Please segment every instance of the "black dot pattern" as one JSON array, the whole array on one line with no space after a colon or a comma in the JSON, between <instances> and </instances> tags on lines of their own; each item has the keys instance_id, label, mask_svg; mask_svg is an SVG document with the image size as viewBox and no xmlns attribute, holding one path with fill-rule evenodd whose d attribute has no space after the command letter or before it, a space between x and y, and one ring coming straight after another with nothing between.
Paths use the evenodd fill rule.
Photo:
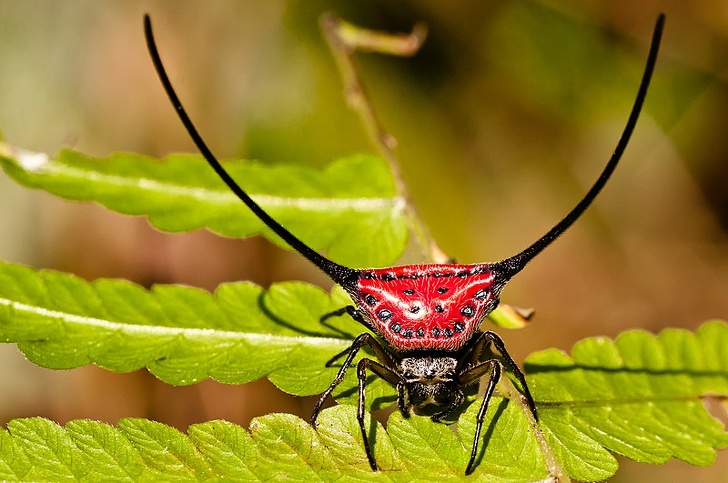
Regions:
<instances>
[{"instance_id":1,"label":"black dot pattern","mask_svg":"<svg viewBox=\"0 0 728 483\"><path fill-rule=\"evenodd\" d=\"M474 295L475 300L476 299L479 300L483 300L487 298L489 292L487 289L483 289L479 291Z\"/></svg>"},{"instance_id":2,"label":"black dot pattern","mask_svg":"<svg viewBox=\"0 0 728 483\"><path fill-rule=\"evenodd\" d=\"M378 317L383 321L389 320L392 316L392 312L387 309L383 309L378 312Z\"/></svg>"}]
</instances>

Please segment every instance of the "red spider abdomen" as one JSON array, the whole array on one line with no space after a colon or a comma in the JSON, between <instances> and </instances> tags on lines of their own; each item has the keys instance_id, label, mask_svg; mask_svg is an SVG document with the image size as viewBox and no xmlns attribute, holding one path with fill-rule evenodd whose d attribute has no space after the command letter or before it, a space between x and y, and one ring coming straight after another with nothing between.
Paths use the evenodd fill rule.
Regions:
<instances>
[{"instance_id":1,"label":"red spider abdomen","mask_svg":"<svg viewBox=\"0 0 728 483\"><path fill-rule=\"evenodd\" d=\"M483 319L496 305L492 292L493 276L486 264L464 265L409 265L382 269L362 270L355 297L359 311L375 331L397 351L430 350L456 351L464 346L472 337Z\"/></svg>"}]
</instances>

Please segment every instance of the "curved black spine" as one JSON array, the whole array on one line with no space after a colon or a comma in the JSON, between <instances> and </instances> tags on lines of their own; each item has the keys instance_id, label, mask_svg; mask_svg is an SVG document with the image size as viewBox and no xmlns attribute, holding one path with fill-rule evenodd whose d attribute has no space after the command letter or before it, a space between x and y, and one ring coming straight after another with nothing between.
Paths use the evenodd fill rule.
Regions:
<instances>
[{"instance_id":1,"label":"curved black spine","mask_svg":"<svg viewBox=\"0 0 728 483\"><path fill-rule=\"evenodd\" d=\"M635 126L645 99L657 59L665 18L665 14L659 14L653 33L651 45L641 83L627 123L612 155L602 172L594 184L584 197L564 218L533 244L521 252L504 260L490 264L490 268L495 274L501 285L523 269L525 265L549 245L575 222L590 205L603 188L614 171L625 150Z\"/></svg>"},{"instance_id":2,"label":"curved black spine","mask_svg":"<svg viewBox=\"0 0 728 483\"><path fill-rule=\"evenodd\" d=\"M144 21L144 28L147 45L154 66L165 91L182 123L200 152L217 174L240 200L267 226L295 250L305 257L325 273L335 282L348 289L352 289L358 279L359 271L336 263L315 251L281 225L266 212L236 183L213 154L204 141L186 112L170 81L162 62L155 42L150 17L145 14Z\"/></svg>"}]
</instances>

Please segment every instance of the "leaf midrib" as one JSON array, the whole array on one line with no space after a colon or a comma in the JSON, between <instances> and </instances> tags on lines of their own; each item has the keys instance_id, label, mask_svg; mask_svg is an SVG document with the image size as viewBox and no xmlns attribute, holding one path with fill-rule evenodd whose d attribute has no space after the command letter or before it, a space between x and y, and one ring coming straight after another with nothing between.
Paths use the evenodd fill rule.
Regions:
<instances>
[{"instance_id":1,"label":"leaf midrib","mask_svg":"<svg viewBox=\"0 0 728 483\"><path fill-rule=\"evenodd\" d=\"M304 343L309 346L319 346L329 348L333 345L340 345L342 348L350 344L350 341L328 337L292 336L263 333L233 331L210 328L196 328L170 327L154 325L145 325L121 323L44 308L10 300L6 298L0 298L0 306L10 307L15 311L39 315L68 323L91 327L99 327L114 330L120 330L125 332L149 335L185 335L200 338L211 336L218 338L223 337L230 340L255 340L285 346Z\"/></svg>"},{"instance_id":2,"label":"leaf midrib","mask_svg":"<svg viewBox=\"0 0 728 483\"><path fill-rule=\"evenodd\" d=\"M40 168L35 171L59 175L121 187L134 187L175 196L182 196L198 199L204 199L207 203L230 204L239 203L238 199L230 190L222 188L218 189L207 187L189 187L148 178L128 177L80 169L57 163L51 163ZM349 198L327 197L303 197L281 196L249 193L255 200L262 205L273 208L282 207L295 207L315 212L327 212L333 209L366 212L394 211L401 210L404 202L399 196L385 197L359 197Z\"/></svg>"}]
</instances>

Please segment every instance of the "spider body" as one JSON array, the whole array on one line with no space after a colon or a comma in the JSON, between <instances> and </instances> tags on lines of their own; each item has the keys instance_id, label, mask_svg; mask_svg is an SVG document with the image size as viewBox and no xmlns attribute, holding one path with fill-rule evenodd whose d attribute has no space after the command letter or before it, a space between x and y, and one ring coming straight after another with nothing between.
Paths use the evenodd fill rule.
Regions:
<instances>
[{"instance_id":1,"label":"spider body","mask_svg":"<svg viewBox=\"0 0 728 483\"><path fill-rule=\"evenodd\" d=\"M161 82L182 123L208 163L235 194L265 225L347 291L354 304L323 316L322 320L328 317L349 314L377 335L366 332L355 338L349 348L333 357L326 365L332 365L343 358L334 379L315 405L311 418L314 425L326 399L343 380L360 350L366 346L373 352L374 358L360 358L356 364L358 387L357 418L368 462L373 471L378 468L365 427L365 407L367 371L373 372L396 388L398 408L406 418L410 411L430 416L435 422L445 418L465 402L465 389L488 376L484 395L476 419L475 434L465 474L474 472L485 414L504 365L518 381L526 404L537 421L536 406L523 373L507 351L501 338L493 331L480 331L480 324L498 304L501 290L513 276L576 221L604 187L620 160L636 124L656 60L664 19L662 14L657 20L645 69L632 111L614 152L594 184L579 203L559 222L526 249L499 262L466 265L448 264L409 265L385 268L355 269L338 264L318 253L276 221L233 180L209 149L187 114L174 90L162 64L154 39L149 17L145 16L145 33L150 54ZM497 359L491 352L491 347L501 355Z\"/></svg>"}]
</instances>

